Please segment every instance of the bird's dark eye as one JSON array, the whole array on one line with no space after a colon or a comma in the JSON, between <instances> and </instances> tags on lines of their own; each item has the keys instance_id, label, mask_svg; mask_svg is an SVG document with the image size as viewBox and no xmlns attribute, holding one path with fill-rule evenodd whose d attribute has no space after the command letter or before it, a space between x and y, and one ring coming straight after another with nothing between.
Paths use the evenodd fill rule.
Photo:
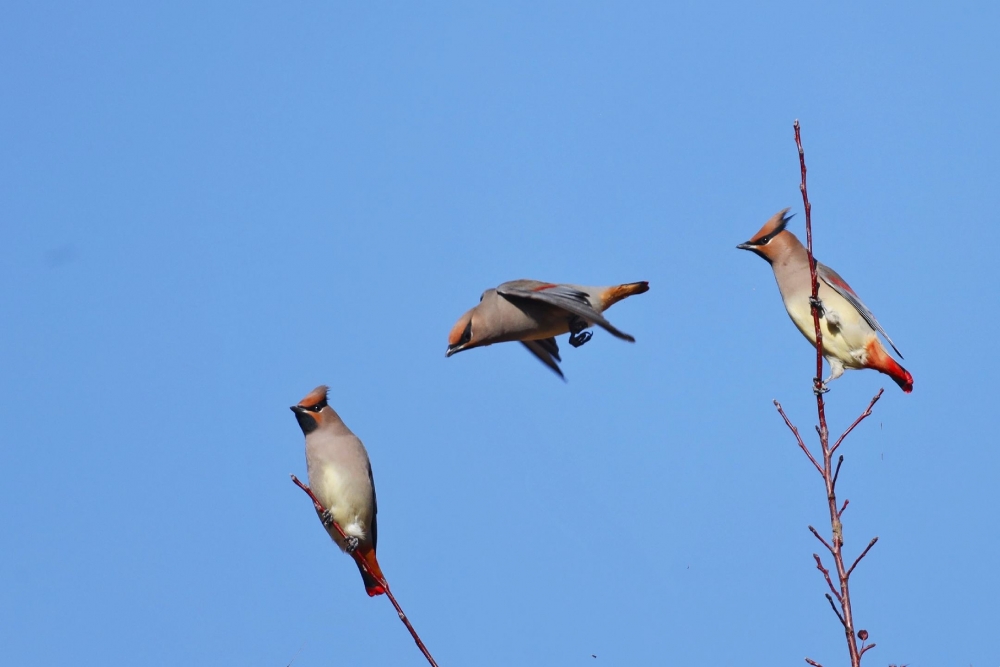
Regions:
<instances>
[{"instance_id":1,"label":"bird's dark eye","mask_svg":"<svg viewBox=\"0 0 1000 667\"><path fill-rule=\"evenodd\" d=\"M471 319L465 329L459 342L460 345L466 344L471 340L472 332L472 324Z\"/></svg>"}]
</instances>

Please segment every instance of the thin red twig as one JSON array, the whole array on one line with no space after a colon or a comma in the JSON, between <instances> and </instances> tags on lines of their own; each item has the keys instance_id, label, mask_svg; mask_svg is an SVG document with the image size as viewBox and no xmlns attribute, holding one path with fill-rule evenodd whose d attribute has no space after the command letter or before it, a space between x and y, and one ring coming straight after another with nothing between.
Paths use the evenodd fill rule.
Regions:
<instances>
[{"instance_id":1,"label":"thin red twig","mask_svg":"<svg viewBox=\"0 0 1000 667\"><path fill-rule=\"evenodd\" d=\"M844 627L846 628L847 624L844 617L838 609L836 605L833 600L833 597L829 593L824 595L829 603L831 607ZM843 601L841 599L841 605L843 605Z\"/></svg>"},{"instance_id":2,"label":"thin red twig","mask_svg":"<svg viewBox=\"0 0 1000 667\"><path fill-rule=\"evenodd\" d=\"M780 403L776 399L773 402L786 424L796 437L798 444L821 475L823 474L823 470L811 453L810 451L802 439L796 427L794 426L785 413Z\"/></svg>"},{"instance_id":3,"label":"thin red twig","mask_svg":"<svg viewBox=\"0 0 1000 667\"><path fill-rule=\"evenodd\" d=\"M859 563L867 554L870 550L877 542L879 538L875 536L870 542L860 555L857 558L851 566L847 571L847 577L849 577L855 568Z\"/></svg>"},{"instance_id":4,"label":"thin red twig","mask_svg":"<svg viewBox=\"0 0 1000 667\"><path fill-rule=\"evenodd\" d=\"M419 649L432 667L437 667L437 664L422 641L393 595L385 579L377 575L370 570L365 560L357 550L349 550L348 552L361 568L384 588L387 596L394 607L399 617L411 635ZM324 524L332 525L336 531L346 542L350 540L339 525L333 520L332 516L307 485L303 484L293 473L291 477L292 481L310 497Z\"/></svg>"},{"instance_id":5,"label":"thin red twig","mask_svg":"<svg viewBox=\"0 0 1000 667\"><path fill-rule=\"evenodd\" d=\"M805 658L805 661L810 665L814 667L823 667L821 664L808 658Z\"/></svg>"},{"instance_id":6,"label":"thin red twig","mask_svg":"<svg viewBox=\"0 0 1000 667\"><path fill-rule=\"evenodd\" d=\"M835 488L838 479L840 470L844 460L843 454L838 458L838 462L833 476L833 485ZM846 507L846 500L845 505Z\"/></svg>"},{"instance_id":7,"label":"thin red twig","mask_svg":"<svg viewBox=\"0 0 1000 667\"><path fill-rule=\"evenodd\" d=\"M875 404L880 398L884 392L884 388L880 388L880 389L870 402L866 409L845 431L838 439L831 449L831 454L837 450L845 438L852 432L855 427L872 414L872 409Z\"/></svg>"},{"instance_id":8,"label":"thin red twig","mask_svg":"<svg viewBox=\"0 0 1000 667\"><path fill-rule=\"evenodd\" d=\"M829 575L829 571L823 565L820 556L814 553L813 555L816 562L817 568L821 571L833 594L840 600L840 596L833 584L833 583Z\"/></svg>"},{"instance_id":9,"label":"thin red twig","mask_svg":"<svg viewBox=\"0 0 1000 667\"><path fill-rule=\"evenodd\" d=\"M799 123L796 119L793 125L796 144L799 156L801 177L800 188L804 205L808 256L810 272L811 288L811 308L816 338L817 360L817 368L814 380L814 391L816 392L820 419L820 429L826 432L825 412L822 397L823 390L822 377L822 331L820 325L820 303L818 297L818 290L817 267L813 252L811 220L811 205L808 199L807 188L807 170L801 138Z\"/></svg>"},{"instance_id":10,"label":"thin red twig","mask_svg":"<svg viewBox=\"0 0 1000 667\"><path fill-rule=\"evenodd\" d=\"M838 517L842 518L842 516L849 504L849 499L845 499L843 504L841 508L837 513Z\"/></svg>"},{"instance_id":11,"label":"thin red twig","mask_svg":"<svg viewBox=\"0 0 1000 667\"><path fill-rule=\"evenodd\" d=\"M811 524L808 528L817 539L834 555L836 554L834 547L829 544L819 533Z\"/></svg>"}]
</instances>

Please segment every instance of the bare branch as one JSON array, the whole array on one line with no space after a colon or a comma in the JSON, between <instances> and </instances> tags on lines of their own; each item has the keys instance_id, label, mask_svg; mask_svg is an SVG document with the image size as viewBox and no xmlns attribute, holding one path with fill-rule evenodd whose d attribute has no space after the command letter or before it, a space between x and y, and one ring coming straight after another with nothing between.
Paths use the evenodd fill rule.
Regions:
<instances>
[{"instance_id":1,"label":"bare branch","mask_svg":"<svg viewBox=\"0 0 1000 667\"><path fill-rule=\"evenodd\" d=\"M347 552L364 571L381 585L400 618L424 656L432 667L438 666L413 627L392 593L385 579L370 570L366 561L357 550L353 549ZM293 473L291 477L292 481L312 499L315 508L325 526L330 524L345 541L349 541L348 537L339 525L333 519L332 515L317 498L310 488L299 480Z\"/></svg>"},{"instance_id":2,"label":"bare branch","mask_svg":"<svg viewBox=\"0 0 1000 667\"><path fill-rule=\"evenodd\" d=\"M785 423L795 436L798 444L821 475L823 474L823 470L803 441L796 427L791 422L785 413L782 407L778 401L774 400L773 402Z\"/></svg>"},{"instance_id":3,"label":"bare branch","mask_svg":"<svg viewBox=\"0 0 1000 667\"><path fill-rule=\"evenodd\" d=\"M813 555L816 562L817 567L822 573L831 591L838 601L841 601L840 593L835 588L829 575L829 571L823 566L819 555L814 553Z\"/></svg>"},{"instance_id":4,"label":"bare branch","mask_svg":"<svg viewBox=\"0 0 1000 667\"><path fill-rule=\"evenodd\" d=\"M843 454L838 458L838 462L834 474L832 484L835 488L838 479L840 470L844 460Z\"/></svg>"},{"instance_id":5,"label":"bare branch","mask_svg":"<svg viewBox=\"0 0 1000 667\"><path fill-rule=\"evenodd\" d=\"M848 579L855 568L877 542L879 538L876 535L870 542L860 555L857 558L848 570L847 569L846 575Z\"/></svg>"},{"instance_id":6,"label":"bare branch","mask_svg":"<svg viewBox=\"0 0 1000 667\"><path fill-rule=\"evenodd\" d=\"M821 664L808 658L805 658L805 661L810 665L814 667L823 667Z\"/></svg>"},{"instance_id":7,"label":"bare branch","mask_svg":"<svg viewBox=\"0 0 1000 667\"><path fill-rule=\"evenodd\" d=\"M839 438L831 449L831 454L837 450L843 441L859 423L872 414L872 409L875 404L880 398L884 392L884 388L880 388L880 389L870 402L867 408L846 430Z\"/></svg>"},{"instance_id":8,"label":"bare branch","mask_svg":"<svg viewBox=\"0 0 1000 667\"><path fill-rule=\"evenodd\" d=\"M834 603L833 598L830 594L825 594L825 596L833 610L842 624L846 629L847 624L843 616Z\"/></svg>"},{"instance_id":9,"label":"bare branch","mask_svg":"<svg viewBox=\"0 0 1000 667\"><path fill-rule=\"evenodd\" d=\"M811 455L798 433L776 401L780 413L799 443L823 477L824 481L832 534L831 541L827 542L814 527L809 526L810 531L831 553L839 585L839 592L835 586L829 571L823 566L820 558L814 554L817 564L833 594L826 594L827 599L841 623L847 640L852 667L860 667L861 654L868 648L862 639L862 650L860 650L854 632L854 626L849 587L849 574L872 546L868 547L849 570L845 568L842 549L844 542L841 518L849 503L846 499L838 510L836 485L844 458L839 457L835 471L832 464L833 454L856 426L871 414L872 407L882 394L881 390L872 400L866 410L831 447L825 411L824 394L827 390L822 381L823 361L823 332L821 326L822 303L819 299L819 284L816 261L813 251L811 208L807 188L807 172L799 122L796 120L793 126L799 158L801 175L800 190L805 211L806 243L810 274L811 290L810 300L816 356L816 371L812 387L816 398L818 421L816 430L819 437L822 460L822 465ZM840 604L840 610L834 602L834 596ZM815 666L814 661L806 660Z\"/></svg>"},{"instance_id":10,"label":"bare branch","mask_svg":"<svg viewBox=\"0 0 1000 667\"><path fill-rule=\"evenodd\" d=\"M836 551L818 532L811 524L808 528L813 534L831 553L831 554L836 555Z\"/></svg>"},{"instance_id":11,"label":"bare branch","mask_svg":"<svg viewBox=\"0 0 1000 667\"><path fill-rule=\"evenodd\" d=\"M845 499L843 505L839 511L837 513L838 518L841 518L844 512L849 504L849 499Z\"/></svg>"}]
</instances>

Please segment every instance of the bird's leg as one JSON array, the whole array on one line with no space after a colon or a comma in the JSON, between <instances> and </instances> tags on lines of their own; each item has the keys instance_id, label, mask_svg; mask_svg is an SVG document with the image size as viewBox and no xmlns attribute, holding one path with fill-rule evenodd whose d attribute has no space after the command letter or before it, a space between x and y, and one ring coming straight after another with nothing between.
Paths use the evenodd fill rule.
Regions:
<instances>
[{"instance_id":1,"label":"bird's leg","mask_svg":"<svg viewBox=\"0 0 1000 667\"><path fill-rule=\"evenodd\" d=\"M821 382L817 377L814 381L814 392L818 395L829 392L828 383L841 377L845 370L843 363L839 359L826 357L831 369L831 375Z\"/></svg>"},{"instance_id":2,"label":"bird's leg","mask_svg":"<svg viewBox=\"0 0 1000 667\"><path fill-rule=\"evenodd\" d=\"M336 522L330 510L326 510L319 514L322 523L325 528L329 530L334 526ZM356 550L359 544L358 538L347 534L345 541L345 549L349 554Z\"/></svg>"},{"instance_id":3,"label":"bird's leg","mask_svg":"<svg viewBox=\"0 0 1000 667\"><path fill-rule=\"evenodd\" d=\"M570 333L569 342L573 347L577 348L589 341L592 337L593 333L589 331L584 331L588 325L586 321L574 315L569 321Z\"/></svg>"}]
</instances>

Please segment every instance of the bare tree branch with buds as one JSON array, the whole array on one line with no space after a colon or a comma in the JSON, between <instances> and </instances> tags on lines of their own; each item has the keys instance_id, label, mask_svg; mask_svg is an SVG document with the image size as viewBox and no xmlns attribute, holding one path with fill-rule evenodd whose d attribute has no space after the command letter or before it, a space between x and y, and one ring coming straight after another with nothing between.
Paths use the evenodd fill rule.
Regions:
<instances>
[{"instance_id":1,"label":"bare tree branch with buds","mask_svg":"<svg viewBox=\"0 0 1000 667\"><path fill-rule=\"evenodd\" d=\"M825 596L843 628L847 642L852 667L860 667L862 656L876 645L867 643L869 633L863 629L856 631L850 593L849 580L855 568L878 541L878 537L874 537L849 567L845 566L843 550L844 543L842 517L848 505L847 499L838 507L836 487L844 457L840 455L834 469L833 457L847 436L865 419L871 415L873 407L885 390L880 389L863 412L831 446L825 412L824 394L828 391L822 380L823 360L822 330L820 324L822 305L818 297L817 263L813 254L811 211L807 190L807 172L798 120L793 125L801 173L800 189L804 203L807 246L812 291L810 301L816 337L816 373L812 383L817 402L818 424L817 428L821 451L820 461L814 456L778 401L774 401L777 410L796 439L797 443L824 481L831 526L831 536L826 540L814 526L808 527L832 558L836 575L836 585L820 554L813 554L817 569L821 572L829 589ZM823 667L820 663L806 657L806 662L814 667Z\"/></svg>"}]
</instances>

